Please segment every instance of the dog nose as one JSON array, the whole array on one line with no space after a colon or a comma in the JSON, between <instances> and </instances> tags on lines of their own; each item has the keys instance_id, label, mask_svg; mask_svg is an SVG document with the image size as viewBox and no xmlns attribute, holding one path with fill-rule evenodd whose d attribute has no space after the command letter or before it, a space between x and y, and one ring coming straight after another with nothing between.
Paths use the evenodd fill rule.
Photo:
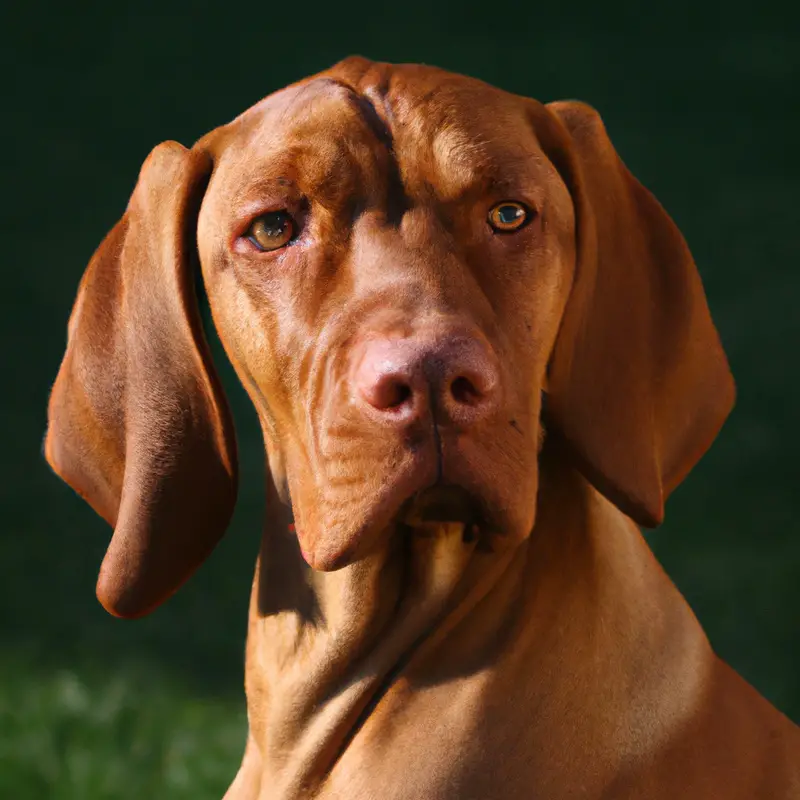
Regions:
<instances>
[{"instance_id":1,"label":"dog nose","mask_svg":"<svg viewBox=\"0 0 800 800\"><path fill-rule=\"evenodd\" d=\"M463 427L471 426L496 410L499 380L496 364L487 346L477 339L464 336L446 336L432 340L408 338L374 338L365 343L353 379L356 397L366 406L369 413L386 423L404 425L432 413L440 424L453 424Z\"/></svg>"}]
</instances>

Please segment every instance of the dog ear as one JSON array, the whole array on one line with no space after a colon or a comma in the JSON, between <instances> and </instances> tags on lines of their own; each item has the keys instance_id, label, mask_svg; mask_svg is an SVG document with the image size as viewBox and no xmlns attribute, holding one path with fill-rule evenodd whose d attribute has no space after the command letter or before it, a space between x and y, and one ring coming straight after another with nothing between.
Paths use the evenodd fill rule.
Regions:
<instances>
[{"instance_id":1,"label":"dog ear","mask_svg":"<svg viewBox=\"0 0 800 800\"><path fill-rule=\"evenodd\" d=\"M642 526L653 527L663 520L665 500L709 447L733 406L735 392L733 380L708 308L700 277L681 233L654 197L632 176L618 156L596 111L579 102L558 102L545 106L551 124L547 151L570 192L575 209L576 259L574 280L548 370L547 420L566 441L581 471L599 491Z\"/></svg>"},{"instance_id":2,"label":"dog ear","mask_svg":"<svg viewBox=\"0 0 800 800\"><path fill-rule=\"evenodd\" d=\"M143 616L167 598L195 571L224 534L235 505L237 470L235 439L230 413L203 334L192 277L196 259L196 219L212 167L210 156L168 141L156 147L145 162L125 214L101 244L84 273L69 322L67 349L51 394L44 455L56 473L74 489L115 529L96 584L98 599L110 613L123 617Z\"/></svg>"}]
</instances>

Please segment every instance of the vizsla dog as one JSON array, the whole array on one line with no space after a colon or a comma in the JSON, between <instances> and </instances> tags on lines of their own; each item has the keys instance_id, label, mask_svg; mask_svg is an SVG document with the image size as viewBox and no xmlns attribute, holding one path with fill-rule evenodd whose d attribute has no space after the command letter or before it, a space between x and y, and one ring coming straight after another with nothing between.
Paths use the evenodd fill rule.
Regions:
<instances>
[{"instance_id":1,"label":"vizsla dog","mask_svg":"<svg viewBox=\"0 0 800 800\"><path fill-rule=\"evenodd\" d=\"M246 662L249 735L241 767L227 794L228 800L412 800L800 798L800 731L714 655L697 620L655 559L637 528L661 522L665 500L710 445L731 409L735 389L690 252L672 220L621 163L595 110L578 102L538 103L438 69L352 59L270 96L188 149L170 141L147 158L127 210L88 264L70 321L68 348L50 400L46 455L54 470L115 528L96 586L102 606L121 618L145 615L171 595L207 557L228 526L236 495L237 457L231 417L204 338L193 285L193 266L199 262L216 330L260 417L268 461L268 513L252 592Z\"/></svg>"}]
</instances>

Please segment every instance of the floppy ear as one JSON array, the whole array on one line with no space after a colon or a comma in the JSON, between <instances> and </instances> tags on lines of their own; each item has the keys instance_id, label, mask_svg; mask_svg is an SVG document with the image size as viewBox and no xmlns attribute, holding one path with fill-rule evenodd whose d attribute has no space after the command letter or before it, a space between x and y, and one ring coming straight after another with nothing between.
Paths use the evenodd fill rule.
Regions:
<instances>
[{"instance_id":1,"label":"floppy ear","mask_svg":"<svg viewBox=\"0 0 800 800\"><path fill-rule=\"evenodd\" d=\"M572 195L576 219L576 273L549 367L546 418L566 440L582 472L599 491L642 526L653 527L663 520L665 500L709 447L731 409L735 392L733 380L708 308L700 277L681 233L654 197L631 175L614 150L597 112L580 102L563 102L546 105L551 120L557 121L551 157Z\"/></svg>"},{"instance_id":2,"label":"floppy ear","mask_svg":"<svg viewBox=\"0 0 800 800\"><path fill-rule=\"evenodd\" d=\"M83 277L69 323L67 350L51 394L45 455L53 470L115 528L98 579L97 596L106 609L117 616L134 617L144 615L168 597L193 573L225 533L236 500L237 466L234 434L230 414L203 335L192 278L196 255L196 218L211 169L211 157L169 141L156 147L145 162L125 214L98 248Z\"/></svg>"}]
</instances>

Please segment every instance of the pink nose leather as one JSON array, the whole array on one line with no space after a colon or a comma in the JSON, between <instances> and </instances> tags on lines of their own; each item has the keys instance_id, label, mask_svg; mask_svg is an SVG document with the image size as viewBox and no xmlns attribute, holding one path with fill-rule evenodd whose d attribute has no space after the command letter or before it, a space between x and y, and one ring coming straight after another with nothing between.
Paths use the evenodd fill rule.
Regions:
<instances>
[{"instance_id":1,"label":"pink nose leather","mask_svg":"<svg viewBox=\"0 0 800 800\"><path fill-rule=\"evenodd\" d=\"M404 425L432 412L439 424L453 424L463 427L471 426L492 413L497 408L498 380L497 368L487 347L477 339L458 336L432 339L400 338L376 338L366 342L353 377L354 392L369 414L385 423Z\"/></svg>"}]
</instances>

